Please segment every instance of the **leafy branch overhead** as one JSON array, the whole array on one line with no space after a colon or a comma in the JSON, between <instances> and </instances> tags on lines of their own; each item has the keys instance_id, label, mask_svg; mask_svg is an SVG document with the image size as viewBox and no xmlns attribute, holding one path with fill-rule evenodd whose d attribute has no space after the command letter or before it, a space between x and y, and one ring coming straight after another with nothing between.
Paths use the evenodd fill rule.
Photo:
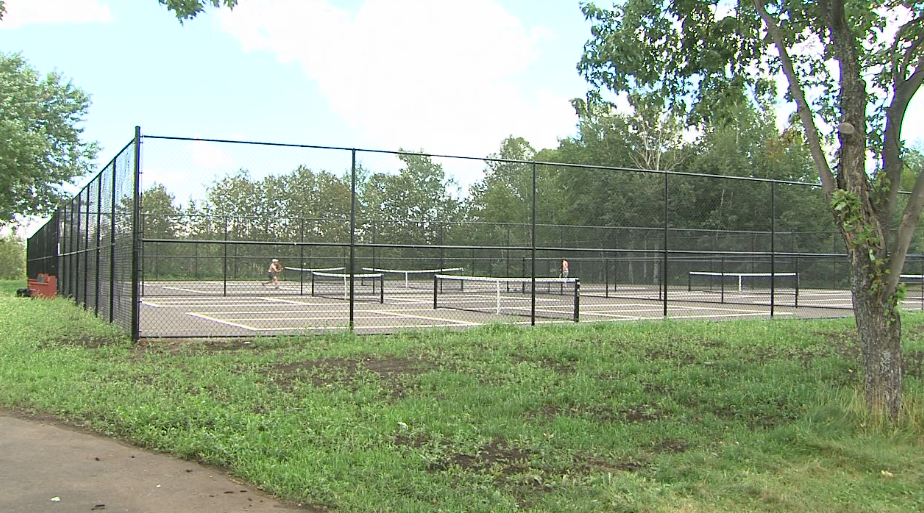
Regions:
<instances>
[{"instance_id":1,"label":"leafy branch overhead","mask_svg":"<svg viewBox=\"0 0 924 513\"><path fill-rule=\"evenodd\" d=\"M229 8L233 8L238 3L237 0L157 0L161 4L167 6L168 10L173 11L180 22L192 19L205 10L210 5L217 8L222 6L222 4Z\"/></svg>"}]
</instances>

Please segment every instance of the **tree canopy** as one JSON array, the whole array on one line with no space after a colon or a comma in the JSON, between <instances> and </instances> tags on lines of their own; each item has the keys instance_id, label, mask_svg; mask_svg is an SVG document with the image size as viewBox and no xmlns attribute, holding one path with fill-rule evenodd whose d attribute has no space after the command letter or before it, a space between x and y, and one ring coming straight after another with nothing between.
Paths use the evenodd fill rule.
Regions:
<instances>
[{"instance_id":1,"label":"tree canopy","mask_svg":"<svg viewBox=\"0 0 924 513\"><path fill-rule=\"evenodd\" d=\"M90 102L89 96L57 73L50 73L43 77L18 54L0 54L0 141L4 141L0 149L0 223L9 223L18 215L42 215L51 212L63 197L61 186L90 171L97 152L97 144L82 140L83 129L80 125L87 113Z\"/></svg>"}]
</instances>

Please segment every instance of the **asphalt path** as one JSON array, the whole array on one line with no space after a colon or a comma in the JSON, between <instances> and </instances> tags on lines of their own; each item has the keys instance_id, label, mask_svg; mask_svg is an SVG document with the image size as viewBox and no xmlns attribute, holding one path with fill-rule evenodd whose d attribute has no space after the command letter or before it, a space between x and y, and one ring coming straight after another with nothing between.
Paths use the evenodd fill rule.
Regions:
<instances>
[{"instance_id":1,"label":"asphalt path","mask_svg":"<svg viewBox=\"0 0 924 513\"><path fill-rule=\"evenodd\" d=\"M221 513L242 512L261 513L289 511L320 512L324 510L278 501L249 485L239 482L220 470L145 450L67 425L50 418L32 417L0 409L0 513L82 513L92 511L146 513Z\"/></svg>"}]
</instances>

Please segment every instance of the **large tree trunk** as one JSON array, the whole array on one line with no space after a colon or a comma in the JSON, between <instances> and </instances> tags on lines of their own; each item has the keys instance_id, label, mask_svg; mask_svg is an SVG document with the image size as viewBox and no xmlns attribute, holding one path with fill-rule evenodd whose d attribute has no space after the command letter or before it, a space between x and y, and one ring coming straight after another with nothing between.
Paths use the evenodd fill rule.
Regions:
<instances>
[{"instance_id":1,"label":"large tree trunk","mask_svg":"<svg viewBox=\"0 0 924 513\"><path fill-rule=\"evenodd\" d=\"M883 299L871 290L868 268L854 256L851 263L853 304L861 348L866 403L873 415L887 415L892 419L897 419L902 409L902 396L904 371L901 338L901 322L897 307L891 306L891 301Z\"/></svg>"}]
</instances>

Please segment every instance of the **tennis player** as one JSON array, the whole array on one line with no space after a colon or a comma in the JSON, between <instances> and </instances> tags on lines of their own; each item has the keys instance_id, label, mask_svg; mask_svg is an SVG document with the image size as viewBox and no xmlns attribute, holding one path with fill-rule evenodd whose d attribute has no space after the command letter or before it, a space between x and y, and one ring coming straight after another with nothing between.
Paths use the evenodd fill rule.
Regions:
<instances>
[{"instance_id":1,"label":"tennis player","mask_svg":"<svg viewBox=\"0 0 924 513\"><path fill-rule=\"evenodd\" d=\"M261 282L262 285L265 286L273 284L276 289L279 289L278 274L282 271L282 267L277 258L272 260L267 272L268 282Z\"/></svg>"},{"instance_id":2,"label":"tennis player","mask_svg":"<svg viewBox=\"0 0 924 513\"><path fill-rule=\"evenodd\" d=\"M567 260L563 259L561 264L560 277L563 278L568 278L569 274L569 264Z\"/></svg>"}]
</instances>

